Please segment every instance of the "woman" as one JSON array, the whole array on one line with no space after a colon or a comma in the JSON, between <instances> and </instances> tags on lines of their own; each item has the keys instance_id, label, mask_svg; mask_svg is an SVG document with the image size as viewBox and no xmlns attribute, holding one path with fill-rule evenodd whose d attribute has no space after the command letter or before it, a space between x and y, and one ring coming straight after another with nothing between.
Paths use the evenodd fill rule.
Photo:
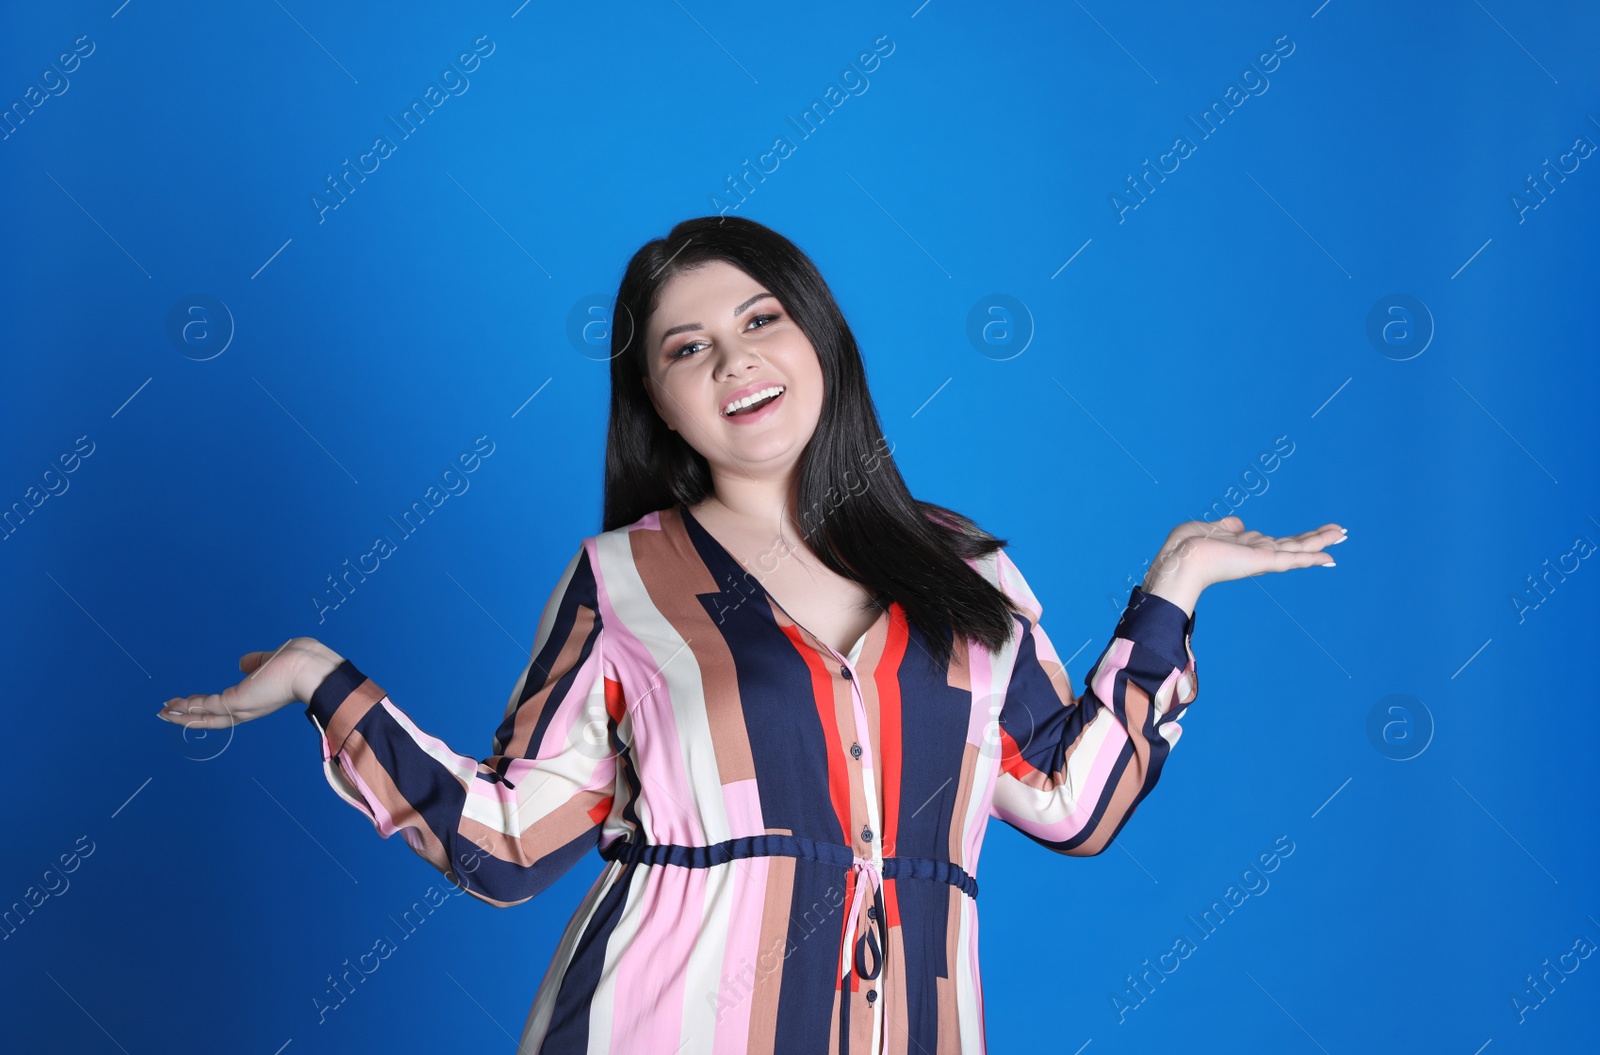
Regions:
<instances>
[{"instance_id":1,"label":"woman","mask_svg":"<svg viewBox=\"0 0 1600 1055\"><path fill-rule=\"evenodd\" d=\"M637 251L621 282L613 320L612 390L602 533L583 540L546 604L531 654L485 760L458 753L423 731L348 660L310 637L242 657L246 680L220 694L170 701L165 717L209 729L251 719L301 699L321 736L325 775L335 791L477 898L503 908L535 897L596 845L607 862L564 932L524 1027L522 1052L978 1052L984 1049L975 872L984 829L993 816L1061 855L1101 853L1155 783L1198 685L1190 642L1197 596L1210 583L1333 561L1321 550L1344 537L1337 524L1283 539L1244 530L1239 518L1181 524L1169 534L1078 695L1040 623L1040 604L999 540L954 511L913 499L887 450L853 336L815 265L790 241L747 218L710 217L687 221Z\"/></svg>"}]
</instances>

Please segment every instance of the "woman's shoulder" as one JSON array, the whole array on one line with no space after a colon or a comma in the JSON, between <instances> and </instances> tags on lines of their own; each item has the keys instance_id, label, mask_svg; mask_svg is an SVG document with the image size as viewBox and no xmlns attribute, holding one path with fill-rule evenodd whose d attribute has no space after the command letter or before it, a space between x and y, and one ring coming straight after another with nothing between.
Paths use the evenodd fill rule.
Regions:
<instances>
[{"instance_id":1,"label":"woman's shoulder","mask_svg":"<svg viewBox=\"0 0 1600 1055\"><path fill-rule=\"evenodd\" d=\"M667 526L666 522L677 518L676 506L649 511L632 522L586 536L581 540L583 547L592 551L618 545L627 545L628 537L634 532L644 530L656 531L661 530Z\"/></svg>"},{"instance_id":2,"label":"woman's shoulder","mask_svg":"<svg viewBox=\"0 0 1600 1055\"><path fill-rule=\"evenodd\" d=\"M962 559L991 585L998 589L1025 611L1036 621L1040 611L1040 605L1007 548L1010 542L984 529L974 519L953 509L925 502L920 502L924 515L947 530Z\"/></svg>"},{"instance_id":3,"label":"woman's shoulder","mask_svg":"<svg viewBox=\"0 0 1600 1055\"><path fill-rule=\"evenodd\" d=\"M631 561L635 559L636 546L629 536L638 531L660 531L668 528L677 515L675 506L646 513L630 523L583 536L572 559L575 563L586 555L594 577L602 578L603 569L620 561Z\"/></svg>"}]
</instances>

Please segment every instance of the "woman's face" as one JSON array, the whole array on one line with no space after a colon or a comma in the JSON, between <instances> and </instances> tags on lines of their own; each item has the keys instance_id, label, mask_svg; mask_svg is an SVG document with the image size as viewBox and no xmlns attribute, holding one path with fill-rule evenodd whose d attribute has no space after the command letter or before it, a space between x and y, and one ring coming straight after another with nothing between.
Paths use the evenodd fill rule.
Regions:
<instances>
[{"instance_id":1,"label":"woman's face","mask_svg":"<svg viewBox=\"0 0 1600 1055\"><path fill-rule=\"evenodd\" d=\"M649 374L644 384L660 417L718 472L750 478L788 477L820 419L824 391L822 371L816 350L776 297L743 270L716 259L676 275L667 282L645 332ZM777 389L781 394L731 416L724 411L744 399Z\"/></svg>"}]
</instances>

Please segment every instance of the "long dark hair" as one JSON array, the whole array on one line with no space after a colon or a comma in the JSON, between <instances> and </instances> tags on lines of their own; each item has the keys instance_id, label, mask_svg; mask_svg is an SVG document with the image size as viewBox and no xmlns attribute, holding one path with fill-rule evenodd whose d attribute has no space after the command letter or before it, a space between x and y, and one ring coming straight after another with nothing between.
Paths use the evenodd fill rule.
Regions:
<instances>
[{"instance_id":1,"label":"long dark hair","mask_svg":"<svg viewBox=\"0 0 1600 1055\"><path fill-rule=\"evenodd\" d=\"M625 526L650 513L682 503L693 507L713 491L711 472L705 459L660 419L643 384L649 372L645 333L665 284L675 275L715 259L741 269L776 296L817 352L824 381L823 404L815 432L797 462L798 520L806 543L826 567L869 588L881 609L896 601L926 638L941 666L951 657L953 631L998 652L1016 627L1011 600L965 562L1007 545L959 512L913 498L896 468L867 385L861 354L842 312L814 263L791 241L760 223L738 216L706 216L678 223L666 238L648 241L632 256L621 281L613 313L611 360L611 400L605 465L603 531Z\"/></svg>"}]
</instances>

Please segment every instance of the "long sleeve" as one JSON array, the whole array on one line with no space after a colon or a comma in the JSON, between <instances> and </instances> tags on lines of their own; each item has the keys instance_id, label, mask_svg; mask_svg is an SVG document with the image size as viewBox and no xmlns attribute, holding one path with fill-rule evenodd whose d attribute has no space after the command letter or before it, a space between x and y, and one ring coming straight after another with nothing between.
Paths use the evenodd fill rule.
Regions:
<instances>
[{"instance_id":1,"label":"long sleeve","mask_svg":"<svg viewBox=\"0 0 1600 1055\"><path fill-rule=\"evenodd\" d=\"M596 578L587 543L570 561L544 609L528 665L518 680L485 759L461 754L417 726L380 688L347 660L320 682L304 712L320 732L324 773L333 790L367 816L384 839L398 832L416 853L476 897L500 908L519 904L542 892L598 843L599 826L611 809L616 783L617 726L624 708L619 682L605 657Z\"/></svg>"},{"instance_id":2,"label":"long sleeve","mask_svg":"<svg viewBox=\"0 0 1600 1055\"><path fill-rule=\"evenodd\" d=\"M996 568L1002 589L1033 616L1025 620L1000 715L1001 760L989 813L1056 853L1083 856L1098 854L1106 848L1157 781L1166 758L1182 733L1179 720L1198 692L1197 674L1190 642L1195 618L1173 603L1134 587L1110 642L1091 671L1082 697L1075 697L1069 676L1039 620L1041 606L1010 557L1000 550Z\"/></svg>"}]
</instances>

